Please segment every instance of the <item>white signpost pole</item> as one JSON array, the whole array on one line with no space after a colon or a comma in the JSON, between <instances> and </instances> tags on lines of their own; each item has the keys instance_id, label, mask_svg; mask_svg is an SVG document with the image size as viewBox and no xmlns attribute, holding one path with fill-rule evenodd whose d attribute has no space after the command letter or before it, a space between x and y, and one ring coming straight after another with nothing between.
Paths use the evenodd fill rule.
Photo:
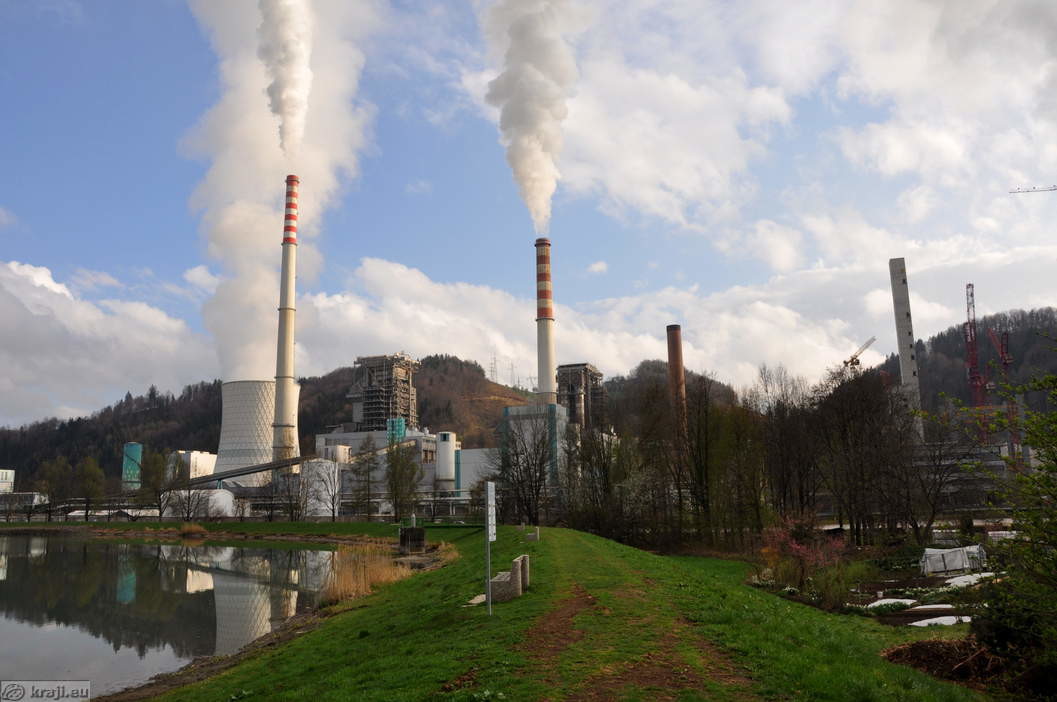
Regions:
<instances>
[{"instance_id":1,"label":"white signpost pole","mask_svg":"<svg viewBox=\"0 0 1057 702\"><path fill-rule=\"evenodd\" d=\"M486 553L486 575L485 579L488 614L492 615L491 567L491 543L496 540L495 486L494 482L488 481L486 484L486 541L485 545Z\"/></svg>"}]
</instances>

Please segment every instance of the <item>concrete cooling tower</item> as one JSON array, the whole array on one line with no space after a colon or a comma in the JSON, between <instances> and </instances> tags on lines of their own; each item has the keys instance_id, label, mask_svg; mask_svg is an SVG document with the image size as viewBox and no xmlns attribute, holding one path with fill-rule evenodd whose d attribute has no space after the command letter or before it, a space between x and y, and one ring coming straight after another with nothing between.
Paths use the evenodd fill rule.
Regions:
<instances>
[{"instance_id":1,"label":"concrete cooling tower","mask_svg":"<svg viewBox=\"0 0 1057 702\"><path fill-rule=\"evenodd\" d=\"M258 381L228 381L222 385L222 414L221 431L215 473L243 467L271 462L273 453L272 439L275 402L275 382L270 380ZM268 471L227 481L235 485L256 486L267 484L270 478Z\"/></svg>"}]
</instances>

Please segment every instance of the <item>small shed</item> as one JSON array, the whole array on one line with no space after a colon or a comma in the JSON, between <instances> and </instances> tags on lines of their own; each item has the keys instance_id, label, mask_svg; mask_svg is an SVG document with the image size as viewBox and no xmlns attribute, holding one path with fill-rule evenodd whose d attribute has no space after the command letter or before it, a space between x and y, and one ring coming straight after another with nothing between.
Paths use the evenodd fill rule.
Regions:
<instances>
[{"instance_id":1,"label":"small shed","mask_svg":"<svg viewBox=\"0 0 1057 702\"><path fill-rule=\"evenodd\" d=\"M969 546L947 549L936 549L926 548L920 560L921 572L924 575L970 570L982 570L986 565L986 554L980 545Z\"/></svg>"}]
</instances>

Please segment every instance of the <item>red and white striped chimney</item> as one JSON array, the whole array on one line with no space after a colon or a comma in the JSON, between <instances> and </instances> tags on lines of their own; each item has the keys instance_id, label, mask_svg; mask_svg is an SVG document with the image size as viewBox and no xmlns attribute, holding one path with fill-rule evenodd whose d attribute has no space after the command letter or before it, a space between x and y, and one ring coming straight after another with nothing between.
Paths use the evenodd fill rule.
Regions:
<instances>
[{"instance_id":1,"label":"red and white striped chimney","mask_svg":"<svg viewBox=\"0 0 1057 702\"><path fill-rule=\"evenodd\" d=\"M296 278L296 264L299 178L295 175L288 175L286 179L286 192L284 226L283 230L276 373L275 378L275 410L273 426L273 461L297 457L299 453L297 423L299 390L294 377L294 349Z\"/></svg>"},{"instance_id":2,"label":"red and white striped chimney","mask_svg":"<svg viewBox=\"0 0 1057 702\"><path fill-rule=\"evenodd\" d=\"M538 238L535 243L536 253L537 313L538 399L541 404L555 404L557 400L556 379L556 366L553 330L554 325L553 290L551 276L550 253L550 241L546 238Z\"/></svg>"}]
</instances>

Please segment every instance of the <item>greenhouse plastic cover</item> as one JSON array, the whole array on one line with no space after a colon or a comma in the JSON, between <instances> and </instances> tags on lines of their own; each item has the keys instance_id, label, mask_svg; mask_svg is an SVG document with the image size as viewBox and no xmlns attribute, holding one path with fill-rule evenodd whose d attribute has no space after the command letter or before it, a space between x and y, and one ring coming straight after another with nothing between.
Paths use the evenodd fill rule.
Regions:
<instances>
[{"instance_id":1,"label":"greenhouse plastic cover","mask_svg":"<svg viewBox=\"0 0 1057 702\"><path fill-rule=\"evenodd\" d=\"M926 548L920 562L922 574L942 573L982 568L986 562L986 554L980 545L969 546L949 549L934 549Z\"/></svg>"}]
</instances>

